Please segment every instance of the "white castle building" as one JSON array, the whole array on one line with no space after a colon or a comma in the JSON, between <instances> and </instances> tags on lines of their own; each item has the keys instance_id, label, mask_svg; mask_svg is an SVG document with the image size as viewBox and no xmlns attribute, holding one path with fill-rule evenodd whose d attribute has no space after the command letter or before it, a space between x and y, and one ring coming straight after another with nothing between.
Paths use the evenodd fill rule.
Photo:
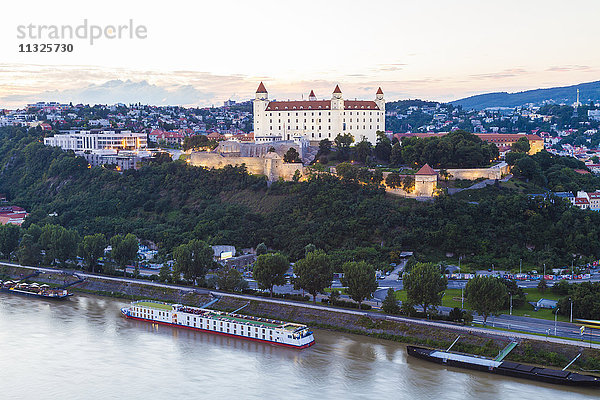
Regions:
<instances>
[{"instance_id":1,"label":"white castle building","mask_svg":"<svg viewBox=\"0 0 600 400\"><path fill-rule=\"evenodd\" d=\"M331 100L318 100L312 90L307 100L285 101L269 101L267 91L262 81L256 92L254 103L254 138L256 143L269 142L283 140L292 140L307 139L312 142L317 142L324 139L334 140L338 134L352 134L356 143L366 138L370 143L375 144L377 136L376 131L385 131L385 102L381 88L379 88L374 101L356 100L345 100L338 85L333 91Z\"/></svg>"}]
</instances>

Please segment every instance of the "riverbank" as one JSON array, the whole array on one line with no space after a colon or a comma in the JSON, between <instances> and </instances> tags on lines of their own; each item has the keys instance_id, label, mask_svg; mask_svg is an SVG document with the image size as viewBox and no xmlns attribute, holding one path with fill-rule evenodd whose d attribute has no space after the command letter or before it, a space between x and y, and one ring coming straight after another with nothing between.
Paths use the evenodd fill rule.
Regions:
<instances>
[{"instance_id":1,"label":"riverbank","mask_svg":"<svg viewBox=\"0 0 600 400\"><path fill-rule=\"evenodd\" d=\"M211 307L228 312L246 305L242 312L246 314L275 319L298 322L313 327L364 335L409 344L416 344L438 348L447 348L460 333L461 338L453 350L491 357L496 356L511 340L509 335L472 328L466 328L461 325L424 325L424 321L394 318L380 314L341 309L337 311L330 307L312 306L306 304L271 300L254 297L223 294L220 301ZM211 298L209 289L178 287L131 279L121 280L110 277L92 276L68 289L74 292L80 292L135 300L140 299L150 299L196 306L204 304ZM563 367L581 351L582 355L573 366L573 370L600 370L600 350L585 348L586 342L580 346L563 343L552 343L544 340L525 339L520 341L520 345L508 355L507 360ZM64 274L59 271L44 269L45 272L34 278L35 281L56 285L64 285L78 280L76 276ZM30 274L32 269L4 265L0 271L14 279L19 279Z\"/></svg>"}]
</instances>

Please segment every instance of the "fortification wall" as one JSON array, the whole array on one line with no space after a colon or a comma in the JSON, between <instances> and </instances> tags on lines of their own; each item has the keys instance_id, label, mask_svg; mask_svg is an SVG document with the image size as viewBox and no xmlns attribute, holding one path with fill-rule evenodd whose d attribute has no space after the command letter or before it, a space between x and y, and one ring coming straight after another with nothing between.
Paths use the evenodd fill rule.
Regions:
<instances>
[{"instance_id":1,"label":"fortification wall","mask_svg":"<svg viewBox=\"0 0 600 400\"><path fill-rule=\"evenodd\" d=\"M256 157L235 157L233 156L227 157L217 153L205 152L192 152L190 156L190 165L208 168L222 168L227 165L238 166L245 164L249 173L261 175L264 174L264 159Z\"/></svg>"},{"instance_id":2,"label":"fortification wall","mask_svg":"<svg viewBox=\"0 0 600 400\"><path fill-rule=\"evenodd\" d=\"M490 179L501 179L503 175L509 174L509 166L504 162L489 168L481 168L459 169L448 169L447 171L450 176L450 179L463 179L474 180L479 178Z\"/></svg>"},{"instance_id":3,"label":"fortification wall","mask_svg":"<svg viewBox=\"0 0 600 400\"><path fill-rule=\"evenodd\" d=\"M190 156L190 165L208 168L222 168L228 165L239 166L245 164L249 173L259 175L266 175L268 180L273 181L283 178L285 180L292 180L296 170L300 171L301 175L305 175L305 168L302 163L285 163L280 158L276 158L225 156L221 154L209 152L192 152Z\"/></svg>"}]
</instances>

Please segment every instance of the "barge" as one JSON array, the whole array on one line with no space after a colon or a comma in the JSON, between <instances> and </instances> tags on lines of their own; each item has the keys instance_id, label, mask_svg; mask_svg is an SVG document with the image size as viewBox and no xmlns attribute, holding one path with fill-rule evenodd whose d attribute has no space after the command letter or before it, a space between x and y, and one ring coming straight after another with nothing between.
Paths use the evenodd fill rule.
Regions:
<instances>
[{"instance_id":1,"label":"barge","mask_svg":"<svg viewBox=\"0 0 600 400\"><path fill-rule=\"evenodd\" d=\"M585 387L600 387L600 378L595 376L581 374L565 370L558 370L505 361L499 361L487 358L447 351L431 349L414 346L407 346L407 354L411 356L444 365L513 377L526 379L555 384Z\"/></svg>"},{"instance_id":2,"label":"barge","mask_svg":"<svg viewBox=\"0 0 600 400\"><path fill-rule=\"evenodd\" d=\"M48 285L44 284L40 285L36 283L29 283L17 281L6 281L4 282L0 282L0 291L15 294L42 298L46 299L61 300L65 299L73 295L66 290L67 289L52 288Z\"/></svg>"},{"instance_id":3,"label":"barge","mask_svg":"<svg viewBox=\"0 0 600 400\"><path fill-rule=\"evenodd\" d=\"M121 309L122 315L126 318L212 333L288 347L298 349L304 349L314 344L313 332L305 325L243 315L235 313L229 313L203 308L191 307L178 304L172 304L153 301L135 301L129 306Z\"/></svg>"}]
</instances>

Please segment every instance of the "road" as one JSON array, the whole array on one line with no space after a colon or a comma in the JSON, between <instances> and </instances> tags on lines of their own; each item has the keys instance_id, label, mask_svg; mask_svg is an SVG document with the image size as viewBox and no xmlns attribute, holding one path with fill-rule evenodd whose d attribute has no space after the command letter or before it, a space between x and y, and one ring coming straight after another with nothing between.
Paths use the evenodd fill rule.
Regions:
<instances>
[{"instance_id":1,"label":"road","mask_svg":"<svg viewBox=\"0 0 600 400\"><path fill-rule=\"evenodd\" d=\"M529 333L506 332L480 327L466 327L443 321L430 321L406 317L386 316L376 312L342 309L319 304L311 304L286 300L273 299L240 294L234 294L205 289L155 282L130 278L99 275L77 271L77 276L89 278L99 278L111 281L133 283L151 286L219 296L238 298L246 300L257 300L284 305L292 304L296 306L351 314L366 315L376 318L382 318L396 321L436 327L449 328L461 331L477 332L515 338L540 340L539 336L528 334L547 334L550 328L549 335L554 335L554 321L504 315L497 317L491 317L488 321L488 327L510 329L524 331ZM558 321L556 335L576 340L571 340L549 337L544 339L551 342L574 345L581 345L581 337L578 325ZM64 271L52 268L24 266L19 264L0 262L0 265L36 270L51 273L61 272L72 273L69 269ZM592 332L593 340L600 340L600 332ZM600 344L589 344L584 345L600 349ZM583 338L587 341L591 335L587 331ZM377 290L376 295L380 296L385 289ZM475 317L474 322L482 322L480 317Z\"/></svg>"}]
</instances>

